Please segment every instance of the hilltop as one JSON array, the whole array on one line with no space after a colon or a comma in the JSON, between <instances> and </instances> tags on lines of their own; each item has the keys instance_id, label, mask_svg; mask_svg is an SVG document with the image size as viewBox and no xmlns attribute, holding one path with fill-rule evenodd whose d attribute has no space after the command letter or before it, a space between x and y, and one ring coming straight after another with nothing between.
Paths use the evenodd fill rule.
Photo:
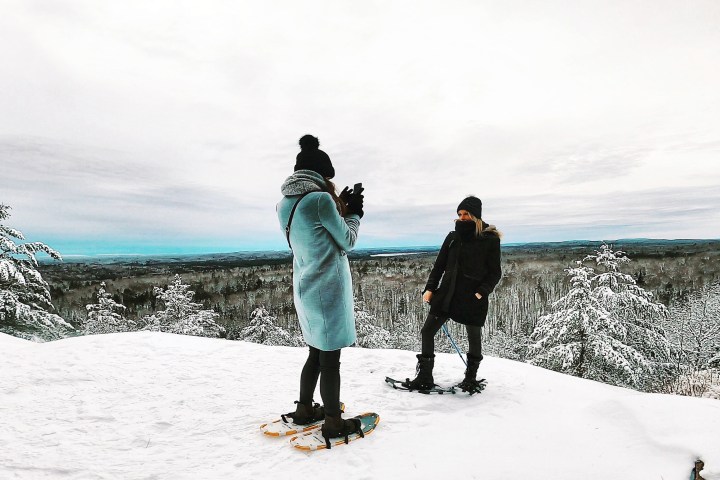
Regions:
<instances>
[{"instance_id":1,"label":"hilltop","mask_svg":"<svg viewBox=\"0 0 720 480\"><path fill-rule=\"evenodd\" d=\"M342 398L350 414L376 410L382 418L376 432L362 441L327 452L304 453L290 448L285 441L262 436L258 425L293 408L300 370L307 352L304 348L272 347L242 342L143 332L69 338L40 345L0 334L1 397L0 406L0 478L33 479L41 478L206 479L268 478L357 479L375 478L592 479L638 478L649 479L687 478L696 455L706 460L706 479L720 478L720 452L717 447L717 433L720 429L720 402L715 400L642 393L567 376L510 360L487 357L479 369L490 385L482 395L427 396L394 391L382 382L386 375L403 378L414 373L414 353L400 350L344 349L342 356ZM449 383L459 379L464 368L456 354L437 354L436 382Z\"/></svg>"}]
</instances>

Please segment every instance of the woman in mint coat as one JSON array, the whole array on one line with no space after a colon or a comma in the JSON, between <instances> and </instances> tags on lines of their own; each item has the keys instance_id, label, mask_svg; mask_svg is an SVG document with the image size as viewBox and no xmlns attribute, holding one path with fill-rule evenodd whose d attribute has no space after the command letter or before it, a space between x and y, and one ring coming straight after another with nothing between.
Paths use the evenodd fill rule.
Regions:
<instances>
[{"instance_id":1,"label":"woman in mint coat","mask_svg":"<svg viewBox=\"0 0 720 480\"><path fill-rule=\"evenodd\" d=\"M296 410L287 415L297 424L306 424L325 419L322 432L327 439L355 432L360 421L342 419L339 397L340 385L339 361L341 349L352 345L356 340L353 304L352 282L347 252L354 248L363 211L363 195L345 189L339 197L331 180L335 172L328 155L320 149L318 139L307 134L300 139L301 151L298 155L294 174L287 178L280 189L284 197L277 205L277 216L293 253L293 292L294 302L304 339L309 347L309 355L301 374L300 394ZM320 392L324 405L313 404L313 395L319 378Z\"/></svg>"}]
</instances>

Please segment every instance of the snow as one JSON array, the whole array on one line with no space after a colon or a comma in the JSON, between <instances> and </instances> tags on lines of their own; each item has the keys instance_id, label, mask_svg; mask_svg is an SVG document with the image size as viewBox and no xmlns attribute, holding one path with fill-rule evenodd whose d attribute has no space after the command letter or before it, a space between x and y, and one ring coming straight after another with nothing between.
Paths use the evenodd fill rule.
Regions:
<instances>
[{"instance_id":1,"label":"snow","mask_svg":"<svg viewBox=\"0 0 720 480\"><path fill-rule=\"evenodd\" d=\"M707 480L720 479L720 404L717 400L641 393L573 377L510 360L487 357L479 369L489 386L481 395L430 396L395 391L383 382L386 375L401 379L414 373L414 352L396 350L344 349L342 355L342 398L350 414L376 410L382 419L375 433L358 442L328 451L305 453L289 447L288 440L262 436L258 425L293 409L306 348L274 347L243 342L151 332L135 332L78 337L38 344L0 334L0 479L209 479L276 478L351 479L389 478L578 479L686 479L697 455L705 460ZM437 354L436 381L445 385L460 379L464 368L456 354Z\"/></svg>"}]
</instances>

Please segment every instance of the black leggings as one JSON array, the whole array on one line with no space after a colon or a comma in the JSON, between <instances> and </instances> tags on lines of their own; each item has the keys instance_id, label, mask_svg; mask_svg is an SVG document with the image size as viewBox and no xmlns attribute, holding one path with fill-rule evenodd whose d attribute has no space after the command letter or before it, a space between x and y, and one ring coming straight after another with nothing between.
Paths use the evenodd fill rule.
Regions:
<instances>
[{"instance_id":1,"label":"black leggings","mask_svg":"<svg viewBox=\"0 0 720 480\"><path fill-rule=\"evenodd\" d=\"M310 345L308 357L301 374L300 385L300 403L311 405L313 400L313 395L320 378L320 393L325 409L326 415L336 417L341 415L339 398L340 386L340 375L339 371L341 350L329 351L322 351Z\"/></svg>"},{"instance_id":2,"label":"black leggings","mask_svg":"<svg viewBox=\"0 0 720 480\"><path fill-rule=\"evenodd\" d=\"M422 347L421 352L423 356L430 357L434 355L434 349L435 345L434 338L437 333L448 320L448 317L441 317L434 314L428 314L424 325L421 330ZM482 360L482 327L478 326L466 325L468 337L469 347L468 355L478 360Z\"/></svg>"}]
</instances>

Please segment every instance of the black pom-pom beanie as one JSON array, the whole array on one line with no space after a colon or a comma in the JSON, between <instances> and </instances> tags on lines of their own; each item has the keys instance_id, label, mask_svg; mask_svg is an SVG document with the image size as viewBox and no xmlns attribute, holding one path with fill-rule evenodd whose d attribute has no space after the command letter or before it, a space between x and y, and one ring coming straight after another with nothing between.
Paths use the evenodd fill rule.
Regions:
<instances>
[{"instance_id":1,"label":"black pom-pom beanie","mask_svg":"<svg viewBox=\"0 0 720 480\"><path fill-rule=\"evenodd\" d=\"M296 158L295 171L304 169L314 171L326 178L333 178L335 175L335 170L328 155L323 151L319 149L319 139L309 134L301 137L299 142L301 149Z\"/></svg>"}]
</instances>

